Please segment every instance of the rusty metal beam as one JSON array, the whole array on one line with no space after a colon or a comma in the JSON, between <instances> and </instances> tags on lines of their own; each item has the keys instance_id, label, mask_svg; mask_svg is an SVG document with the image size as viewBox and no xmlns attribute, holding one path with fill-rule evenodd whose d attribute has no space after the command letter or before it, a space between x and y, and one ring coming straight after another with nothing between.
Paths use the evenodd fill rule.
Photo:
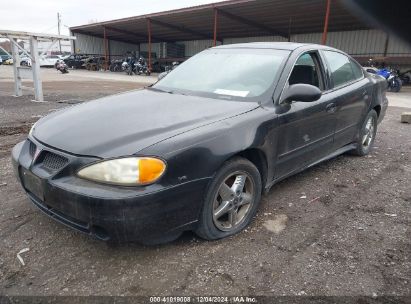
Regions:
<instances>
[{"instance_id":1,"label":"rusty metal beam","mask_svg":"<svg viewBox=\"0 0 411 304\"><path fill-rule=\"evenodd\" d=\"M322 37L322 41L321 41L323 45L326 44L328 29L329 18L330 10L331 0L327 0L326 10L324 23L324 27Z\"/></svg>"},{"instance_id":2,"label":"rusty metal beam","mask_svg":"<svg viewBox=\"0 0 411 304\"><path fill-rule=\"evenodd\" d=\"M217 40L217 36L218 20L218 11L215 7L214 9L214 33L213 42L213 46L216 46Z\"/></svg>"},{"instance_id":3,"label":"rusty metal beam","mask_svg":"<svg viewBox=\"0 0 411 304\"><path fill-rule=\"evenodd\" d=\"M287 34L280 31L278 31L270 27L265 25L243 17L238 16L223 10L217 8L220 14L228 18L238 22L241 23L245 24L252 27L260 29L264 31L273 35L278 35L283 37L288 38Z\"/></svg>"},{"instance_id":4,"label":"rusty metal beam","mask_svg":"<svg viewBox=\"0 0 411 304\"><path fill-rule=\"evenodd\" d=\"M143 41L148 41L148 35L134 32L131 31L118 29L110 26L105 26L107 30L114 32L121 33L119 34L129 35L138 38L139 40L143 39ZM157 37L152 36L151 39L160 42L172 42L172 41L168 39L164 39Z\"/></svg>"},{"instance_id":5,"label":"rusty metal beam","mask_svg":"<svg viewBox=\"0 0 411 304\"><path fill-rule=\"evenodd\" d=\"M104 67L105 71L107 70L108 58L108 50L107 46L109 45L107 43L108 39L107 41L106 27L104 25L103 29L104 27L104 36L103 40L104 48L104 54L105 60Z\"/></svg>"},{"instance_id":6,"label":"rusty metal beam","mask_svg":"<svg viewBox=\"0 0 411 304\"><path fill-rule=\"evenodd\" d=\"M96 37L104 39L104 35L100 34L97 34L90 32L82 30L76 30L71 32L74 36L76 32L77 33L82 34L94 37ZM123 42L133 44L137 44L138 42L125 39L115 38L111 38L108 34L108 39L115 41Z\"/></svg>"},{"instance_id":7,"label":"rusty metal beam","mask_svg":"<svg viewBox=\"0 0 411 304\"><path fill-rule=\"evenodd\" d=\"M211 39L213 38L209 35L205 33L200 32L195 30L190 29L183 26L177 25L172 24L157 20L150 18L146 18L149 19L150 19L152 23L160 26L168 28L185 33L188 33L198 37L209 39Z\"/></svg>"},{"instance_id":8,"label":"rusty metal beam","mask_svg":"<svg viewBox=\"0 0 411 304\"><path fill-rule=\"evenodd\" d=\"M153 70L151 68L151 19L147 18L147 22L148 40L148 67L149 71Z\"/></svg>"}]
</instances>

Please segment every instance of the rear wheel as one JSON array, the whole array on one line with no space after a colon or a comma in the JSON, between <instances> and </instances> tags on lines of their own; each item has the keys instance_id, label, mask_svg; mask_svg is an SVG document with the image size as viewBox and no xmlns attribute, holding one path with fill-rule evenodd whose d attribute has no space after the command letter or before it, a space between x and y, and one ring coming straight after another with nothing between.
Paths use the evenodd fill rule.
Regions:
<instances>
[{"instance_id":1,"label":"rear wheel","mask_svg":"<svg viewBox=\"0 0 411 304\"><path fill-rule=\"evenodd\" d=\"M261 199L262 185L260 173L253 163L243 158L234 158L223 165L214 178L209 187L206 197L196 233L201 237L208 240L220 239L237 233L244 229L250 223L256 212Z\"/></svg>"},{"instance_id":2,"label":"rear wheel","mask_svg":"<svg viewBox=\"0 0 411 304\"><path fill-rule=\"evenodd\" d=\"M371 110L368 114L359 132L357 143L357 148L351 152L355 155L362 156L368 155L370 151L375 140L376 135L377 127L378 116L375 110Z\"/></svg>"}]
</instances>

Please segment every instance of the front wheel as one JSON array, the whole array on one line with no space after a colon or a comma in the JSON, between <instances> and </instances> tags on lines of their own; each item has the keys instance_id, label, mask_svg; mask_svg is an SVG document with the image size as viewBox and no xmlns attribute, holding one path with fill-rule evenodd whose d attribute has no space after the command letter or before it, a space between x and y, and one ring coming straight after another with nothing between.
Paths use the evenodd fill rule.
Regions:
<instances>
[{"instance_id":1,"label":"front wheel","mask_svg":"<svg viewBox=\"0 0 411 304\"><path fill-rule=\"evenodd\" d=\"M237 233L244 229L250 223L256 212L261 199L262 185L260 173L253 163L243 158L235 158L226 162L214 177L209 187L201 214L196 234L205 239L212 240L223 238Z\"/></svg>"},{"instance_id":2,"label":"front wheel","mask_svg":"<svg viewBox=\"0 0 411 304\"><path fill-rule=\"evenodd\" d=\"M391 91L396 92L396 93L400 91L402 87L402 81L398 78L397 77L392 80L391 89Z\"/></svg>"},{"instance_id":3,"label":"front wheel","mask_svg":"<svg viewBox=\"0 0 411 304\"><path fill-rule=\"evenodd\" d=\"M351 152L355 155L362 156L368 155L370 151L375 140L377 129L378 116L375 110L371 110L368 114L359 132L358 138L356 144L357 142L357 148Z\"/></svg>"}]
</instances>

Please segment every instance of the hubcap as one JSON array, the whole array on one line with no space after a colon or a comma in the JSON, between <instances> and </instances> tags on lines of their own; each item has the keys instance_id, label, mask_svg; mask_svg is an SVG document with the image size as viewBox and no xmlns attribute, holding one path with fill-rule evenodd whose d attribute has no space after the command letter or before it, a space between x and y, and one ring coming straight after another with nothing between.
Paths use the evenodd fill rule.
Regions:
<instances>
[{"instance_id":1,"label":"hubcap","mask_svg":"<svg viewBox=\"0 0 411 304\"><path fill-rule=\"evenodd\" d=\"M374 135L374 117L370 117L367 121L365 128L364 133L362 140L362 145L366 148L367 148L371 145Z\"/></svg>"},{"instance_id":2,"label":"hubcap","mask_svg":"<svg viewBox=\"0 0 411 304\"><path fill-rule=\"evenodd\" d=\"M250 211L253 204L254 188L251 178L247 173L239 171L231 174L222 182L214 199L213 208L213 221L217 228L222 231L230 231L242 224Z\"/></svg>"}]
</instances>

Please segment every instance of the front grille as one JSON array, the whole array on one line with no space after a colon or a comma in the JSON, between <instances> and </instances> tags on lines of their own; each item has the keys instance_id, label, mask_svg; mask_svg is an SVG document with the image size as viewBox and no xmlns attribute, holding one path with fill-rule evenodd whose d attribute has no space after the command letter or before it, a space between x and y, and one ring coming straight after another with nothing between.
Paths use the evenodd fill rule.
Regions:
<instances>
[{"instance_id":1,"label":"front grille","mask_svg":"<svg viewBox=\"0 0 411 304\"><path fill-rule=\"evenodd\" d=\"M36 146L33 142L29 141L29 153L31 157L34 157L36 150Z\"/></svg>"},{"instance_id":2,"label":"front grille","mask_svg":"<svg viewBox=\"0 0 411 304\"><path fill-rule=\"evenodd\" d=\"M42 162L42 165L46 168L50 169L51 170L58 170L62 168L68 163L68 159L64 157L54 153L47 151L45 151L44 154Z\"/></svg>"}]
</instances>

